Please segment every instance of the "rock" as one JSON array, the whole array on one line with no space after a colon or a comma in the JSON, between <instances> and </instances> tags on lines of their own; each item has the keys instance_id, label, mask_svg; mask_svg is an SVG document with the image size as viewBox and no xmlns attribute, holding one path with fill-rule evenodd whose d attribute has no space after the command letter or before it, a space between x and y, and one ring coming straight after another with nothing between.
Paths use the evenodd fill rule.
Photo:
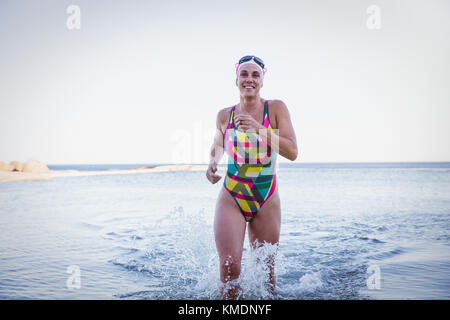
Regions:
<instances>
[{"instance_id":1,"label":"rock","mask_svg":"<svg viewBox=\"0 0 450 320\"><path fill-rule=\"evenodd\" d=\"M11 171L20 171L18 172L22 171L23 165L23 164L18 161L12 161L11 160L10 165L14 167L15 168Z\"/></svg>"},{"instance_id":2,"label":"rock","mask_svg":"<svg viewBox=\"0 0 450 320\"><path fill-rule=\"evenodd\" d=\"M14 167L5 163L0 161L0 171L3 171L10 172L14 170Z\"/></svg>"},{"instance_id":3,"label":"rock","mask_svg":"<svg viewBox=\"0 0 450 320\"><path fill-rule=\"evenodd\" d=\"M23 164L22 172L41 173L49 173L51 172L47 166L43 163L35 159L30 159Z\"/></svg>"}]
</instances>

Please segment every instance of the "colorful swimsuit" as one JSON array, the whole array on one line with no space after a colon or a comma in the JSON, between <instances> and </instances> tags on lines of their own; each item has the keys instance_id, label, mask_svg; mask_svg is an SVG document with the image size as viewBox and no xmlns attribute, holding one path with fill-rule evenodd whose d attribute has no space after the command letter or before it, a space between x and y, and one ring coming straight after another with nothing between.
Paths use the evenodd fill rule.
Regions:
<instances>
[{"instance_id":1,"label":"colorful swimsuit","mask_svg":"<svg viewBox=\"0 0 450 320\"><path fill-rule=\"evenodd\" d=\"M235 126L234 121L234 112L236 105L231 109L229 122L224 134L224 147L229 156L227 173L224 182L224 187L233 197L245 218L249 222L263 205L278 189L275 169L277 153L271 151L270 147L257 133L239 131ZM266 99L264 107L263 125L269 130L273 130L270 124L268 112L268 102Z\"/></svg>"}]
</instances>

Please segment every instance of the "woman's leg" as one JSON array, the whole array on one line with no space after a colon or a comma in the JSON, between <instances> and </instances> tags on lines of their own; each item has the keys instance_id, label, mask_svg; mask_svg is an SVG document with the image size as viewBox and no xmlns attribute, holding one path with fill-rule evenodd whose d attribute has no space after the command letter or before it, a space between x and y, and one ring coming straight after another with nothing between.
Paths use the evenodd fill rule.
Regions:
<instances>
[{"instance_id":1,"label":"woman's leg","mask_svg":"<svg viewBox=\"0 0 450 320\"><path fill-rule=\"evenodd\" d=\"M223 299L237 299L239 296L240 287L229 282L238 278L241 270L241 262L246 226L246 222L239 208L229 192L222 187L216 205L214 225L215 240L220 263L220 277L222 282L229 285L225 286L221 293Z\"/></svg>"},{"instance_id":2,"label":"woman's leg","mask_svg":"<svg viewBox=\"0 0 450 320\"><path fill-rule=\"evenodd\" d=\"M256 215L249 224L249 239L251 247L255 249L257 245L261 245L265 242L272 244L278 244L280 235L281 215L280 200L278 192L275 192L267 201L257 213ZM275 259L275 254L274 256L266 257L266 263L268 263L270 272L269 277L270 284L269 288L271 292L274 292L276 283L274 271Z\"/></svg>"}]
</instances>

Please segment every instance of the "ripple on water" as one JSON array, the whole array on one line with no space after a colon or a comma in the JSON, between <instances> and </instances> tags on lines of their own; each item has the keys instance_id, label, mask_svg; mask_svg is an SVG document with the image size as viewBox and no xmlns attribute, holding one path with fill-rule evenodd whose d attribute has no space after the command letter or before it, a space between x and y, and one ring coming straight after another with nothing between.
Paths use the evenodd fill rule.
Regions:
<instances>
[{"instance_id":1,"label":"ripple on water","mask_svg":"<svg viewBox=\"0 0 450 320\"><path fill-rule=\"evenodd\" d=\"M405 254L409 252L409 249L403 248L396 248L396 249L385 251L368 256L367 259L374 260L383 260L391 258L396 256L399 255Z\"/></svg>"},{"instance_id":2,"label":"ripple on water","mask_svg":"<svg viewBox=\"0 0 450 320\"><path fill-rule=\"evenodd\" d=\"M369 242L378 244L387 243L383 241L375 238L364 237L354 236L356 238L360 240L368 241Z\"/></svg>"}]
</instances>

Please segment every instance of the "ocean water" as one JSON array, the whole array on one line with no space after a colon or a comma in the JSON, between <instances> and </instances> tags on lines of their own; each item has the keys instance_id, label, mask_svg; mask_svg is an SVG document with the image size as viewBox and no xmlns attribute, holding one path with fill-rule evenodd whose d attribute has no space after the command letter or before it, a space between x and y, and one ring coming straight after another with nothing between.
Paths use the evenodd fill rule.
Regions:
<instances>
[{"instance_id":1,"label":"ocean water","mask_svg":"<svg viewBox=\"0 0 450 320\"><path fill-rule=\"evenodd\" d=\"M219 281L218 262L212 226L216 199L223 182L212 185L206 180L204 172L161 172L148 173L60 178L54 180L0 183L0 299L218 299ZM265 288L264 257L274 252L275 247L267 244L256 251L250 250L247 236L245 242L240 283L245 299L450 299L450 163L391 164L317 164L279 165L278 176L282 213L281 235L276 262L277 289L272 295ZM137 167L133 165L96 165L95 170ZM50 169L87 169L68 165Z\"/></svg>"}]
</instances>

